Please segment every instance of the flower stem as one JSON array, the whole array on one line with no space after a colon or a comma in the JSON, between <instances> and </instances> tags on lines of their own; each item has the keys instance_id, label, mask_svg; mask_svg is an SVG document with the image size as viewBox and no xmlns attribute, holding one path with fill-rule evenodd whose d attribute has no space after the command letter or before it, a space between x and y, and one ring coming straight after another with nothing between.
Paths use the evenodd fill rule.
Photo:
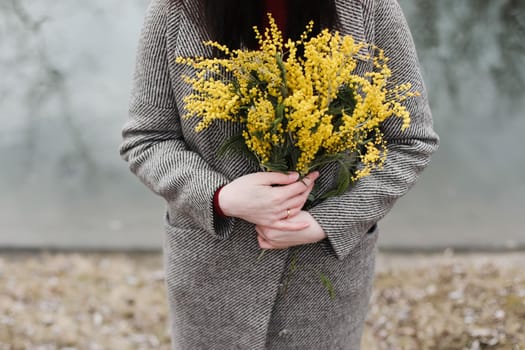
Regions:
<instances>
[{"instance_id":1,"label":"flower stem","mask_svg":"<svg viewBox=\"0 0 525 350\"><path fill-rule=\"evenodd\" d=\"M257 261L259 261L263 256L267 250L268 249L261 249L261 251L258 257L257 256Z\"/></svg>"}]
</instances>

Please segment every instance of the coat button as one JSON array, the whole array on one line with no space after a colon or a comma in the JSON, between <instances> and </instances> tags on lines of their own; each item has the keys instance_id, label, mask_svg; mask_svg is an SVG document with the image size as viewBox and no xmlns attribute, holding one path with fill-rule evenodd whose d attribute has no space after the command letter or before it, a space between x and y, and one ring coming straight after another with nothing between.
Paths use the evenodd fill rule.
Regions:
<instances>
[{"instance_id":1,"label":"coat button","mask_svg":"<svg viewBox=\"0 0 525 350\"><path fill-rule=\"evenodd\" d=\"M291 332L290 331L286 329L283 329L279 331L278 336L281 337L287 337L291 335Z\"/></svg>"}]
</instances>

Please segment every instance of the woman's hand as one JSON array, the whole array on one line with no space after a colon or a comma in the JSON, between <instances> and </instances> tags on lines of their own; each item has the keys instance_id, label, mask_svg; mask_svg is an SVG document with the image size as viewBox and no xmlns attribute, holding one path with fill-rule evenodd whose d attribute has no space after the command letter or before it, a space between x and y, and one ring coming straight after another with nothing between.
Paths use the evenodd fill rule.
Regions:
<instances>
[{"instance_id":1,"label":"woman's hand","mask_svg":"<svg viewBox=\"0 0 525 350\"><path fill-rule=\"evenodd\" d=\"M318 242L327 237L324 231L317 221L306 211L300 211L298 214L283 221L292 223L297 222L308 222L308 227L298 230L281 230L258 225L256 226L257 238L260 248L265 249L284 249L294 246Z\"/></svg>"},{"instance_id":2,"label":"woman's hand","mask_svg":"<svg viewBox=\"0 0 525 350\"><path fill-rule=\"evenodd\" d=\"M298 230L306 228L310 223L300 220L282 220L295 216L300 212L320 173L313 172L298 182L298 173L285 174L274 172L259 172L240 177L222 188L219 194L219 206L225 215L240 218L254 224L270 228L284 230Z\"/></svg>"}]
</instances>

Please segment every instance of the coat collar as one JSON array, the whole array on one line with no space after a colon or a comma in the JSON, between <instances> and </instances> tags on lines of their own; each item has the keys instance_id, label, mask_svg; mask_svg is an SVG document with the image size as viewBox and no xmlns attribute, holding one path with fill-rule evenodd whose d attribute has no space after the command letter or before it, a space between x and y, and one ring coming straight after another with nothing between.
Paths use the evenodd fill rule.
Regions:
<instances>
[{"instance_id":1,"label":"coat collar","mask_svg":"<svg viewBox=\"0 0 525 350\"><path fill-rule=\"evenodd\" d=\"M170 17L175 18L169 21L168 36L168 45L174 50L176 55L185 57L208 56L212 56L212 50L202 43L210 39L206 24L202 17L197 15L203 11L199 1L191 0L181 0L172 2L180 5L170 9ZM351 35L356 42L366 42L365 29L369 23L365 22L365 15L368 11L362 0L336 0L336 9L339 19L339 25L336 29L341 33L345 35ZM369 52L367 48L363 47L359 54L368 54Z\"/></svg>"}]
</instances>

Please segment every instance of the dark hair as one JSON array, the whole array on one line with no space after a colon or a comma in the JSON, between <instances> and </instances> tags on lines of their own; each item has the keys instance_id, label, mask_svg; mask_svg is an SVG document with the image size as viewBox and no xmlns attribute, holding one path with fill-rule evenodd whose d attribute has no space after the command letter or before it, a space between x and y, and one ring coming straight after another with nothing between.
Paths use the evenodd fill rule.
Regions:
<instances>
[{"instance_id":1,"label":"dark hair","mask_svg":"<svg viewBox=\"0 0 525 350\"><path fill-rule=\"evenodd\" d=\"M249 48L255 48L257 44L254 36L253 25L261 27L265 16L263 0L202 0L205 10L206 21L211 31L212 39L226 45L232 49L236 49L243 45ZM314 34L318 33L322 28L334 28L338 21L334 0L282 0L287 2L288 9L287 26L288 38L297 39L304 30L306 25L310 20L314 20Z\"/></svg>"}]
</instances>

